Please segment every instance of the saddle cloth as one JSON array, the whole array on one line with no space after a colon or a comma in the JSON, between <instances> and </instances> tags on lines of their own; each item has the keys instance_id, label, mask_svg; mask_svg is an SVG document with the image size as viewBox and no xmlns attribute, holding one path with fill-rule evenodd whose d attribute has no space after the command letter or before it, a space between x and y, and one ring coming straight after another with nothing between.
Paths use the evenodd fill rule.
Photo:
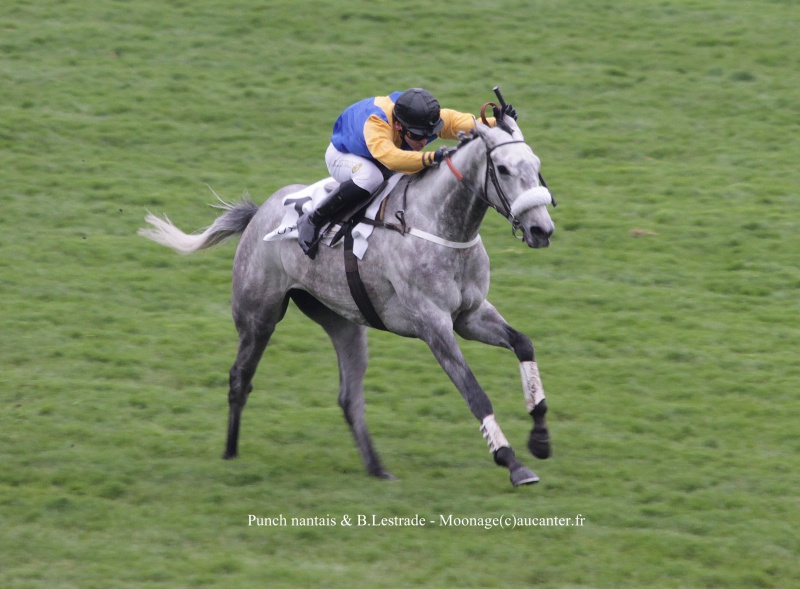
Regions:
<instances>
[{"instance_id":1,"label":"saddle cloth","mask_svg":"<svg viewBox=\"0 0 800 589\"><path fill-rule=\"evenodd\" d=\"M337 184L333 178L327 178L310 185L297 192L283 197L282 202L285 209L284 215L278 227L263 237L263 241L278 241L286 239L297 239L296 225L300 215L313 211L320 202L325 199ZM368 240L374 230L374 226L364 223L359 223L354 228L352 232L354 242L353 251L360 261L364 256L368 247ZM366 211L365 217L374 220L377 215L383 201L397 184L404 174L397 174L391 175L384 188L377 197L373 199ZM325 236L321 242L329 246L333 237L340 226L336 224Z\"/></svg>"}]
</instances>

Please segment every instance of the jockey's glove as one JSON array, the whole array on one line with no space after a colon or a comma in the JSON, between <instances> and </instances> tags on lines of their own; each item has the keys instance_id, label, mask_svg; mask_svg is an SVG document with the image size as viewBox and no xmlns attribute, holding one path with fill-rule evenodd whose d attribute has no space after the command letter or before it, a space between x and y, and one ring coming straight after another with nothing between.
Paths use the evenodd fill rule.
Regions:
<instances>
[{"instance_id":1,"label":"jockey's glove","mask_svg":"<svg viewBox=\"0 0 800 589\"><path fill-rule=\"evenodd\" d=\"M516 121L518 116L516 111L512 105L507 104L501 108L493 108L495 117L497 119L501 119L505 116L511 117Z\"/></svg>"},{"instance_id":2,"label":"jockey's glove","mask_svg":"<svg viewBox=\"0 0 800 589\"><path fill-rule=\"evenodd\" d=\"M434 152L433 157L434 163L438 164L448 156L456 151L454 148L449 148L445 147Z\"/></svg>"}]
</instances>

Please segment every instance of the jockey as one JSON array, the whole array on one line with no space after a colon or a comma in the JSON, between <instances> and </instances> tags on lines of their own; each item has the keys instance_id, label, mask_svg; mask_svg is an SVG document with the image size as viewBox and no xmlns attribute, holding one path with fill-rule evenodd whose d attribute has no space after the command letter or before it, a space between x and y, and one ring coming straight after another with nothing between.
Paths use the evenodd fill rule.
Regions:
<instances>
[{"instance_id":1,"label":"jockey","mask_svg":"<svg viewBox=\"0 0 800 589\"><path fill-rule=\"evenodd\" d=\"M441 109L437 100L423 88L413 88L402 92L395 92L387 96L369 98L351 105L340 115L334 125L331 141L325 157L329 173L340 184L315 210L302 216L297 222L298 240L303 251L312 259L316 256L322 227L338 214L355 208L366 201L374 190L392 173L415 173L440 162L444 157L444 150L421 152L423 148L438 137L457 140L459 131L467 132L476 126L475 116L448 109ZM516 112L511 105L506 105L502 113L516 119ZM495 125L495 118L488 118L489 125Z\"/></svg>"}]
</instances>

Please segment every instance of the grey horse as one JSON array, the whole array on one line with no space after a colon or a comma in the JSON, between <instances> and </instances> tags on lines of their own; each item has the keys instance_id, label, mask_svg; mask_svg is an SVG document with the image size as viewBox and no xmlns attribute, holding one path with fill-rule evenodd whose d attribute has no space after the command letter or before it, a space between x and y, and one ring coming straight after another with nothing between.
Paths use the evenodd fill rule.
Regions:
<instances>
[{"instance_id":1,"label":"grey horse","mask_svg":"<svg viewBox=\"0 0 800 589\"><path fill-rule=\"evenodd\" d=\"M474 135L463 139L440 166L406 178L386 198L385 219L402 218L404 232L375 228L360 267L360 275L374 309L389 332L423 340L468 404L497 464L508 469L513 486L538 482L539 477L519 461L495 419L492 404L469 367L453 332L464 338L511 349L520 362L524 399L533 423L527 446L536 458L549 458L551 449L545 417L547 407L531 339L511 327L486 298L490 280L489 257L480 240L479 229L490 206L505 216L530 248L549 247L554 225L546 207L552 198L539 173L540 161L527 144L517 124L507 116L496 128L477 123ZM248 200L221 207L226 211L201 233L187 235L167 219L148 214L146 220L151 226L138 233L184 255L212 246L241 233L233 267L232 314L239 336L238 354L230 371L229 419L224 459L237 457L240 420L259 361L279 321L284 317L290 299L326 331L336 350L340 375L339 401L369 475L392 479L375 450L365 421L364 380L368 360L367 321L349 291L341 248L322 247L315 261L306 257L295 240L264 242L263 237L277 227L284 213L283 198L305 187L292 184L277 191L261 207Z\"/></svg>"}]
</instances>

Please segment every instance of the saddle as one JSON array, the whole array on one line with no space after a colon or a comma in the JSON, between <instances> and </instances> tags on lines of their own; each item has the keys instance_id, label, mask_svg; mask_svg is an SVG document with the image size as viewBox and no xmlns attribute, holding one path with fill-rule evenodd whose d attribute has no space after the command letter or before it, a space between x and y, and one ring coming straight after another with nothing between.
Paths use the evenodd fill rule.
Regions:
<instances>
[{"instance_id":1,"label":"saddle","mask_svg":"<svg viewBox=\"0 0 800 589\"><path fill-rule=\"evenodd\" d=\"M323 244L333 246L342 242L345 230L351 231L354 239L354 251L359 259L363 259L368 247L368 241L377 223L373 223L382 213L386 197L402 178L403 174L397 174L392 176L379 186L367 202L351 210L343 212L322 229ZM297 238L296 225L300 216L311 211L323 200L335 186L335 181L328 177L297 192L283 197L284 215L278 227L263 237L263 241L275 241Z\"/></svg>"},{"instance_id":2,"label":"saddle","mask_svg":"<svg viewBox=\"0 0 800 589\"><path fill-rule=\"evenodd\" d=\"M384 214L388 195L405 175L395 174L383 182L372 194L368 201L352 209L337 215L321 231L323 243L331 247L343 242L344 262L348 286L355 303L370 326L386 331L386 327L374 307L359 272L359 260L363 259L368 247L368 240L376 226L404 232L404 224L401 217L401 226L384 222ZM330 178L318 182L296 193L285 196L282 202L285 208L284 216L278 228L266 235L263 241L273 241L297 238L296 223L301 215L312 211L335 187L334 180Z\"/></svg>"}]
</instances>

